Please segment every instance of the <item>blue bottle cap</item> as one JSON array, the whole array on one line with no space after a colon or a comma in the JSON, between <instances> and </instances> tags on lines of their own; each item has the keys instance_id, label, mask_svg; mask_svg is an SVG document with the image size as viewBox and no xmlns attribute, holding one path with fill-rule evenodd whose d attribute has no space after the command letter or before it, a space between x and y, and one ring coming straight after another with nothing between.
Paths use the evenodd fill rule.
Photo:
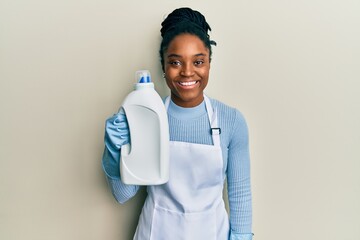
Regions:
<instances>
[{"instance_id":1,"label":"blue bottle cap","mask_svg":"<svg viewBox=\"0 0 360 240\"><path fill-rule=\"evenodd\" d=\"M136 71L135 78L136 76L136 82L139 83L149 83L151 82L151 78L150 73L148 70L138 70L140 71Z\"/></svg>"}]
</instances>

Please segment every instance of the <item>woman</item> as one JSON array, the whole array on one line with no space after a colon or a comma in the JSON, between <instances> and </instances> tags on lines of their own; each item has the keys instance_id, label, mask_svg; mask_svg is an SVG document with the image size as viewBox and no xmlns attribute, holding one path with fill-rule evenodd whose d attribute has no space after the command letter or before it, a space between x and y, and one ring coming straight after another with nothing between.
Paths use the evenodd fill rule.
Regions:
<instances>
[{"instance_id":1,"label":"woman","mask_svg":"<svg viewBox=\"0 0 360 240\"><path fill-rule=\"evenodd\" d=\"M252 218L251 202L250 171L247 124L240 112L214 99L209 99L203 92L208 82L211 58L211 46L216 44L210 40L208 33L211 29L202 14L189 8L175 9L163 22L161 32L162 40L160 48L160 56L166 82L171 91L171 97L164 100L168 113L170 137L170 178L168 183L161 185L147 187L148 195L144 205L134 239L143 240L175 240L179 239L190 240L209 240L213 239L224 240L252 240L251 225ZM119 167L120 151L121 146L129 142L129 134L125 115L118 113L106 121L105 138L105 149L103 159L103 167L113 194L119 203L123 203L135 195L140 186L127 185L123 184L120 179ZM223 187L227 178L230 213L230 222L222 198Z\"/></svg>"}]
</instances>

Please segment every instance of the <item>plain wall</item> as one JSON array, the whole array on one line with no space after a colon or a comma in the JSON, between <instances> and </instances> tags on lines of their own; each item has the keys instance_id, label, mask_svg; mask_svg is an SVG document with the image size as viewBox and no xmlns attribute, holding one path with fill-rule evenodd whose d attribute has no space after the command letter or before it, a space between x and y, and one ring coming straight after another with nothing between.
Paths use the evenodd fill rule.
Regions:
<instances>
[{"instance_id":1,"label":"plain wall","mask_svg":"<svg viewBox=\"0 0 360 240\"><path fill-rule=\"evenodd\" d=\"M204 13L213 30L211 36L219 45L215 47L207 94L239 109L246 117L250 132L252 186L253 190L253 228L255 239L270 240L339 240L355 240L360 238L360 39L360 0L245 1L181 1L65 0L59 1L37 0L28 1L14 0L0 0L0 239L9 240L80 240L127 240L132 238L145 194L144 189L133 199L124 205L117 204L110 193L101 166L105 119L116 112L127 93L132 90L135 70L150 69L159 94L166 96L168 92L162 78L158 55L160 24L166 14L178 7L189 6Z\"/></svg>"}]
</instances>

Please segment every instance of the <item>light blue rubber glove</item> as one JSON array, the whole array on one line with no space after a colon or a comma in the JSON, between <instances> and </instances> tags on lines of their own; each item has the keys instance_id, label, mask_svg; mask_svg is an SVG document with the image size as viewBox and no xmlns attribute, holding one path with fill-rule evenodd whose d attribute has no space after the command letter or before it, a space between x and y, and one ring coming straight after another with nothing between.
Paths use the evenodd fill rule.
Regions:
<instances>
[{"instance_id":1,"label":"light blue rubber glove","mask_svg":"<svg viewBox=\"0 0 360 240\"><path fill-rule=\"evenodd\" d=\"M120 148L124 145L130 143L130 138L129 129L127 121L126 116L122 109L118 113L107 119L105 123L105 135L104 140L105 144L105 148L102 161L103 161L103 167L105 172L109 177L118 179L120 176Z\"/></svg>"}]
</instances>

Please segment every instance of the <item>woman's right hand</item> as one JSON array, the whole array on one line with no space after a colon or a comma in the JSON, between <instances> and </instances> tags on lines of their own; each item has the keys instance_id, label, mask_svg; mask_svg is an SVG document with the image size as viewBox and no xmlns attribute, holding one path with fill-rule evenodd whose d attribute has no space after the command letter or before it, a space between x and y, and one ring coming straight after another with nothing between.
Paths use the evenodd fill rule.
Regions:
<instances>
[{"instance_id":1,"label":"woman's right hand","mask_svg":"<svg viewBox=\"0 0 360 240\"><path fill-rule=\"evenodd\" d=\"M106 120L105 127L105 144L107 148L111 151L119 151L121 147L122 146L129 143L130 142L130 138L129 129L126 116L122 109L119 112Z\"/></svg>"},{"instance_id":2,"label":"woman's right hand","mask_svg":"<svg viewBox=\"0 0 360 240\"><path fill-rule=\"evenodd\" d=\"M105 135L104 139L105 143L105 148L102 160L104 169L106 173L109 177L116 178L120 178L120 148L124 145L130 143L130 138L129 129L126 116L122 109L116 114L106 120L105 125Z\"/></svg>"}]
</instances>

